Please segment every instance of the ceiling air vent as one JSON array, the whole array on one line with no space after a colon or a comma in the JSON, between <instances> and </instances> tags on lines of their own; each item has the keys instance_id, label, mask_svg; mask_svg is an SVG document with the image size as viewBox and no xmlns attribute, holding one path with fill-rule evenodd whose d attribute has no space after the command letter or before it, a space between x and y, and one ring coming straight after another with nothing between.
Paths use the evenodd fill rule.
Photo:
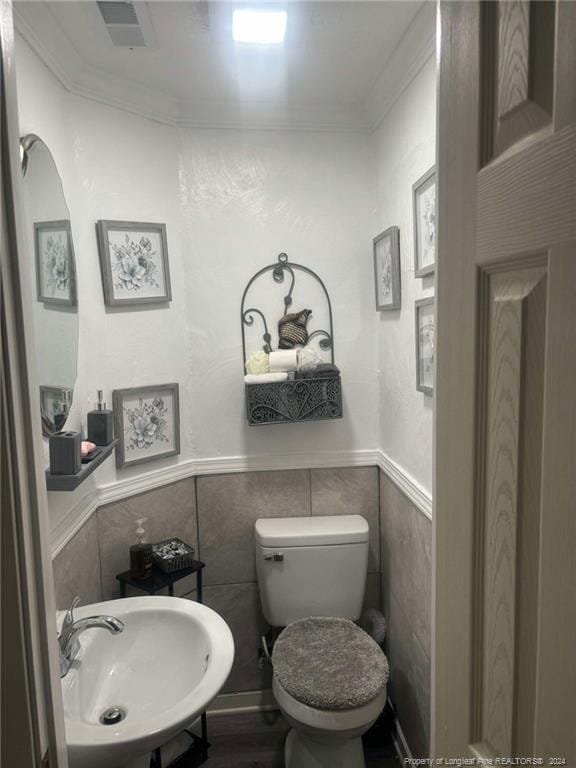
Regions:
<instances>
[{"instance_id":1,"label":"ceiling air vent","mask_svg":"<svg viewBox=\"0 0 576 768\"><path fill-rule=\"evenodd\" d=\"M112 0L97 0L97 5L106 26L111 39L114 46L134 48L135 47L146 47L146 42L144 36L140 27L138 18L133 4L129 2L125 2Z\"/></svg>"}]
</instances>

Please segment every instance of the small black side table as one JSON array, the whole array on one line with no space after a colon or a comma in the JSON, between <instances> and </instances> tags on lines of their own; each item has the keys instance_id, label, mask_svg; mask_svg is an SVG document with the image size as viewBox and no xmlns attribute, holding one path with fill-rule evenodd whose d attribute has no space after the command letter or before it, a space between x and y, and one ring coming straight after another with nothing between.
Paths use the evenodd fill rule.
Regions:
<instances>
[{"instance_id":1,"label":"small black side table","mask_svg":"<svg viewBox=\"0 0 576 768\"><path fill-rule=\"evenodd\" d=\"M133 579L129 570L115 576L120 584L120 591L122 599L126 597L127 585L153 595L167 587L169 596L174 596L174 583L179 580L195 573L197 589L196 602L203 603L203 595L202 572L205 566L203 562L194 560L190 567L167 573L154 566L149 578L141 580ZM166 768L195 768L203 764L208 758L207 721L206 713L201 714L201 738L186 730L192 741L189 749ZM152 754L150 768L162 768L161 748L157 748Z\"/></svg>"},{"instance_id":2,"label":"small black side table","mask_svg":"<svg viewBox=\"0 0 576 768\"><path fill-rule=\"evenodd\" d=\"M202 582L202 571L205 567L205 563L194 560L192 566L169 573L164 572L155 566L153 566L150 577L146 579L133 579L129 570L115 576L120 583L121 598L126 597L126 588L128 585L141 590L152 595L167 587L169 596L174 596L174 583L179 580L195 573L197 585L197 602L203 603Z\"/></svg>"}]
</instances>

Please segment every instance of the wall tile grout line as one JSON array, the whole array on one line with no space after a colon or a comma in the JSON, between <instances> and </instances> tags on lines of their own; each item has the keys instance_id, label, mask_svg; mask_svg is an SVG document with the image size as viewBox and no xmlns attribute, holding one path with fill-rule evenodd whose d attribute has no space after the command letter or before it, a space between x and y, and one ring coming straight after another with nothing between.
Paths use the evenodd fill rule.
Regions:
<instances>
[{"instance_id":1,"label":"wall tile grout line","mask_svg":"<svg viewBox=\"0 0 576 768\"><path fill-rule=\"evenodd\" d=\"M378 588L379 596L379 604L381 608L383 599L382 590L382 571L383 567L382 558L382 506L381 483L381 475L382 471L380 467L376 467L377 475L377 490L378 512L378 542L379 590Z\"/></svg>"},{"instance_id":2,"label":"wall tile grout line","mask_svg":"<svg viewBox=\"0 0 576 768\"><path fill-rule=\"evenodd\" d=\"M102 557L100 527L100 519L99 510L96 510L96 526L97 538L98 560L99 577L100 585L100 600L104 600L104 587L103 580Z\"/></svg>"},{"instance_id":3,"label":"wall tile grout line","mask_svg":"<svg viewBox=\"0 0 576 768\"><path fill-rule=\"evenodd\" d=\"M201 547L200 524L200 515L198 495L198 478L194 476L194 490L195 504L196 524L197 546L197 559L200 560L202 559L201 554Z\"/></svg>"}]
</instances>

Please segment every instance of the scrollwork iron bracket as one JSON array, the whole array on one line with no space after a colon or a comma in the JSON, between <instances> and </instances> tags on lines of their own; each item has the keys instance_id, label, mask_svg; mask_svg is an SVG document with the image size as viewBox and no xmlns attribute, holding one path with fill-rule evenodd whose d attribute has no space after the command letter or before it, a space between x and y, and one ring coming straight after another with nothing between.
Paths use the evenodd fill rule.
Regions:
<instances>
[{"instance_id":1,"label":"scrollwork iron bracket","mask_svg":"<svg viewBox=\"0 0 576 768\"><path fill-rule=\"evenodd\" d=\"M333 318L330 298L324 282L314 271L303 265L289 262L287 253L280 253L275 263L266 266L254 274L247 284L242 296L241 307L241 321L243 365L246 360L246 326L253 326L255 314L259 316L262 322L264 331L262 335L263 342L262 349L268 353L272 351L271 338L266 318L263 312L255 307L245 307L246 300L251 286L261 277L271 272L273 280L277 283L283 283L288 275L289 281L288 290L283 299L285 315L293 303L293 296L296 280L296 271L300 271L315 280L321 287L325 298L328 311L329 325L328 330L315 330L308 336L308 341L320 337L319 345L320 349L326 352L330 352L331 362L334 362Z\"/></svg>"}]
</instances>

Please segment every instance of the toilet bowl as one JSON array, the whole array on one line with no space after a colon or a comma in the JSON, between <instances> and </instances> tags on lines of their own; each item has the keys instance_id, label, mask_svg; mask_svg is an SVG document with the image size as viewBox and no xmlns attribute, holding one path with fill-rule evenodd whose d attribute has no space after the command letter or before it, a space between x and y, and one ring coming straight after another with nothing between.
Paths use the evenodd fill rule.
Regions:
<instances>
[{"instance_id":1,"label":"toilet bowl","mask_svg":"<svg viewBox=\"0 0 576 768\"><path fill-rule=\"evenodd\" d=\"M272 649L273 691L278 705L291 727L285 746L285 768L365 768L361 736L377 719L385 704L388 664L383 652L373 639L355 624L361 613L367 570L368 548L368 523L359 515L298 518L270 518L258 520L255 527L257 575L265 618L272 627L284 627Z\"/></svg>"},{"instance_id":2,"label":"toilet bowl","mask_svg":"<svg viewBox=\"0 0 576 768\"><path fill-rule=\"evenodd\" d=\"M361 737L376 721L386 703L387 691L385 684L375 700L366 705L350 710L337 711L312 708L300 702L285 691L275 678L273 678L273 692L280 709L291 728L285 744L285 768L365 768L365 764Z\"/></svg>"}]
</instances>

